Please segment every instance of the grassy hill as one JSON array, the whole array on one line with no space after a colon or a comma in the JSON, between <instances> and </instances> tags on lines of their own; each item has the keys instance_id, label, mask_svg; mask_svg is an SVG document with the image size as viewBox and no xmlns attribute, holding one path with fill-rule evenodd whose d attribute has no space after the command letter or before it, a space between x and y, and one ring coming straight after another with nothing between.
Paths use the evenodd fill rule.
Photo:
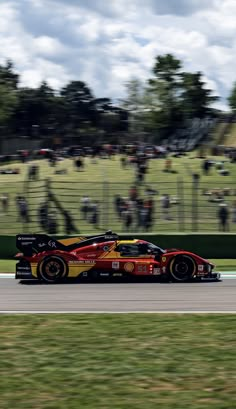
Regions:
<instances>
[{"instance_id":1,"label":"grassy hill","mask_svg":"<svg viewBox=\"0 0 236 409\"><path fill-rule=\"evenodd\" d=\"M229 131L226 135L224 141L224 145L230 147L236 147L236 123L233 123Z\"/></svg>"},{"instance_id":2,"label":"grassy hill","mask_svg":"<svg viewBox=\"0 0 236 409\"><path fill-rule=\"evenodd\" d=\"M227 136L227 135L231 134L231 130L232 124L226 120L222 120L221 122L218 122L212 132L211 137L211 141L216 145L226 144L225 143L225 139Z\"/></svg>"},{"instance_id":3,"label":"grassy hill","mask_svg":"<svg viewBox=\"0 0 236 409\"><path fill-rule=\"evenodd\" d=\"M99 200L100 220L98 231L110 228L118 232L125 231L125 227L115 212L114 201L116 193L128 198L130 186L135 182L135 170L133 165L129 165L126 169L121 168L120 157L118 156L112 159L99 159L96 163L92 163L91 158L85 158L85 169L79 172L75 170L72 160L68 159L61 161L56 168L50 167L47 161L36 161L40 168L40 181L28 183L25 182L29 164L12 164L3 168L19 167L21 173L17 175L0 175L0 196L5 193L9 193L10 203L7 214L0 208L0 225L1 233L34 232L40 232L38 220L38 209L40 204L47 197L46 180L50 178L52 191L64 209L69 210L75 221L77 228L83 233L90 233L96 231L95 227L81 215L81 200L84 195L90 196L92 200ZM214 165L211 170L209 175L202 175L202 159L196 158L193 152L181 158L172 158L172 170L176 173L167 173L163 171L165 167L165 159L150 159L149 168L144 183L138 185L140 197L145 198L147 185L158 192L153 196L155 207L154 216L155 220L152 227L152 231L166 232L171 231L190 231L194 230L203 231L218 231L218 222L216 216L219 204L209 202L209 196L204 195L203 192L215 189L226 189L229 196L224 197L230 208L236 198L236 165L228 162L225 163L225 167L231 173L227 176L221 176ZM29 203L31 222L27 225L18 219L15 199L17 195L25 195ZM171 220L164 220L161 207L161 196L166 193L170 194L172 202L177 200L178 204L172 204L171 211ZM192 173L200 173L199 189L193 189ZM64 223L60 212L56 209L58 219L60 227L59 232L64 234ZM55 170L65 170L67 174L55 175ZM231 231L236 231L236 225L231 222ZM131 231L138 231L134 223L131 227ZM227 159L217 157L217 161Z\"/></svg>"}]
</instances>

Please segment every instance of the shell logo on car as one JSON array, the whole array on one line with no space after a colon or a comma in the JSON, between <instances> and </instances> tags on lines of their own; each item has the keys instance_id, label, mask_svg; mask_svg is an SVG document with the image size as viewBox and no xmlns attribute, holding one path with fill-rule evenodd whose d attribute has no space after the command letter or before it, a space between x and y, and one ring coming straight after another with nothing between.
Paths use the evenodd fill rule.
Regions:
<instances>
[{"instance_id":1,"label":"shell logo on car","mask_svg":"<svg viewBox=\"0 0 236 409\"><path fill-rule=\"evenodd\" d=\"M130 262L126 262L124 265L124 270L127 272L132 272L134 269L134 264Z\"/></svg>"}]
</instances>

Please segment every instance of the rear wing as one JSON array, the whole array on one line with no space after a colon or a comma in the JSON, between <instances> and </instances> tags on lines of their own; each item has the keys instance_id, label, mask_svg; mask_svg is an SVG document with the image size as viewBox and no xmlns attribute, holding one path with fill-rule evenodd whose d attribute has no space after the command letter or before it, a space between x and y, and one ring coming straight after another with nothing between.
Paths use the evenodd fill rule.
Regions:
<instances>
[{"instance_id":1,"label":"rear wing","mask_svg":"<svg viewBox=\"0 0 236 409\"><path fill-rule=\"evenodd\" d=\"M26 256L31 256L35 253L39 253L40 252L58 249L59 250L66 250L66 246L61 243L53 238L45 234L21 234L16 236L16 247Z\"/></svg>"},{"instance_id":2,"label":"rear wing","mask_svg":"<svg viewBox=\"0 0 236 409\"><path fill-rule=\"evenodd\" d=\"M67 245L63 243L63 239L57 240L45 234L20 234L16 236L16 247L26 256L31 256L36 253L39 253L45 251L56 250L71 251L77 248L79 248L95 243L103 242L113 240L117 240L119 236L115 233L110 232L112 231L108 231L104 234L100 235L96 235L84 237L79 237L75 238L75 242Z\"/></svg>"}]
</instances>

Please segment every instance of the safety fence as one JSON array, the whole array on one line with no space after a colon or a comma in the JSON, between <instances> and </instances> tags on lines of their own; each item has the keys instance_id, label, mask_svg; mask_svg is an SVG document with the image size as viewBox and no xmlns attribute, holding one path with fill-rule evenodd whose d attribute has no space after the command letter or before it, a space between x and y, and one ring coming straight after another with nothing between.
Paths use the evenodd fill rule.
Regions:
<instances>
[{"instance_id":1,"label":"safety fence","mask_svg":"<svg viewBox=\"0 0 236 409\"><path fill-rule=\"evenodd\" d=\"M0 212L0 234L13 234L21 232L46 232L52 234L59 234L96 233L111 229L116 232L212 232L224 231L236 232L236 182L225 182L223 178L218 182L217 186L194 179L189 182L180 178L173 182L160 182L152 185L140 184L135 187L126 183L102 181L98 183L93 181L81 182L62 178L57 180L44 179L17 183L8 182L0 186L1 207Z\"/></svg>"}]
</instances>

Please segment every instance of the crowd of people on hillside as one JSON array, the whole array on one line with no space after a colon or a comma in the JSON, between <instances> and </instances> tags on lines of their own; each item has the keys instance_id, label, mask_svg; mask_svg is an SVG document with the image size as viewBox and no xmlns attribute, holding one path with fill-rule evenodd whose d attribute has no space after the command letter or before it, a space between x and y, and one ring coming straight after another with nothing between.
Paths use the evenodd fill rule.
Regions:
<instances>
[{"instance_id":1,"label":"crowd of people on hillside","mask_svg":"<svg viewBox=\"0 0 236 409\"><path fill-rule=\"evenodd\" d=\"M38 157L46 158L50 166L56 168L55 173L64 171L57 166L60 158L71 158L75 171L82 171L91 164L96 164L99 159L112 159L115 155L119 154L120 165L121 169L133 168L134 172L134 181L126 196L118 193L114 195L114 207L115 213L124 231L151 231L156 217L168 221L174 219L172 209L174 204L178 204L178 198L166 193L160 195L156 190L145 184L149 170L149 158L165 158L163 172L175 173L171 152L169 148L140 146L134 144L125 146L113 145L104 145L93 147L81 147L75 146L55 151L48 149L37 152ZM202 195L207 196L207 201L217 204L216 213L215 213L219 231L228 231L231 223L236 223L236 201L232 200L227 201L226 196L236 196L236 189L233 193L228 187L223 188L203 189ZM91 199L87 194L79 198L80 202L78 209L78 220L82 220L97 229L101 228L101 213L104 214L106 205L99 200ZM193 179L199 180L201 176L210 176L216 173L225 176L229 174L227 163L236 161L236 149L228 149L225 153L225 160L210 159L206 157L202 158L201 167L198 174L193 173ZM56 234L60 231L58 211L46 202L42 202L37 208L37 220L41 229L51 234ZM28 200L24 195L17 195L15 202L17 213L16 221L28 224L32 222L32 217ZM24 151L19 154L23 163L27 162L27 175L28 181L39 181L41 164L37 162L31 162L32 156ZM69 211L65 210L60 213L64 221L64 230L69 234L77 232L75 224ZM1 211L3 215L9 213L10 199L9 194L3 192L0 196ZM181 156L182 152L177 152L176 155ZM90 160L84 160L88 156ZM155 195L159 195L157 200Z\"/></svg>"},{"instance_id":2,"label":"crowd of people on hillside","mask_svg":"<svg viewBox=\"0 0 236 409\"><path fill-rule=\"evenodd\" d=\"M151 231L156 218L168 221L174 220L173 213L173 206L179 203L179 199L166 193L156 197L160 193L148 186L144 187L143 194L139 194L139 190L137 185L132 185L129 190L128 195L124 196L117 194L114 197L114 210L117 218L120 222L123 231ZM62 219L64 223L63 231L69 234L77 233L78 229L69 211L63 210L58 213L57 209L44 199L39 205L37 211L37 218L40 229L50 234L57 234L61 229L59 225ZM225 191L217 193L215 202L218 207L215 214L219 231L230 231L230 223L236 224L236 200L232 200L231 204L227 204L227 198L232 192ZM102 211L104 215L106 205L97 200L92 199L87 195L82 195L78 212L78 216L74 219L82 220L97 229L102 228L100 217L101 210L100 207L102 203ZM21 195L16 195L15 202L17 213L16 222L20 222L24 224L28 224L36 221L34 211L32 216L27 198ZM10 202L9 194L3 192L0 197L1 211L1 215L5 215L9 214Z\"/></svg>"},{"instance_id":3,"label":"crowd of people on hillside","mask_svg":"<svg viewBox=\"0 0 236 409\"><path fill-rule=\"evenodd\" d=\"M158 194L156 190L151 188L150 186L146 186L143 197L139 194L139 191L137 185L132 185L130 189L127 197L123 197L118 194L115 195L114 200L114 206L117 217L121 222L125 231L136 230L150 231L151 230L156 217L154 196ZM172 202L169 194L163 194L160 198L161 209L162 213L161 217L165 220L173 220L170 211Z\"/></svg>"}]
</instances>

